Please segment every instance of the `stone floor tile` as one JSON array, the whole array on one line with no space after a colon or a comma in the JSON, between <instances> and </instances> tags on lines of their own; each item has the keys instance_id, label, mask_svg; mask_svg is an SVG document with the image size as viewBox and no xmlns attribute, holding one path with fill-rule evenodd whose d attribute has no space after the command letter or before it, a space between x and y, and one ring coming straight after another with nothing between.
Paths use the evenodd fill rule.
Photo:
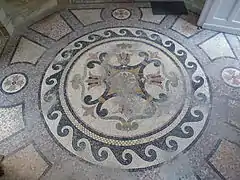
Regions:
<instances>
[{"instance_id":1,"label":"stone floor tile","mask_svg":"<svg viewBox=\"0 0 240 180\"><path fill-rule=\"evenodd\" d=\"M187 180L197 180L195 175L189 164L188 159L189 158L185 155L181 154L179 156L170 162L163 164L159 167L153 168L152 170L148 170L141 172L142 173L137 172L131 173L139 180L180 180L178 179Z\"/></svg>"},{"instance_id":2,"label":"stone floor tile","mask_svg":"<svg viewBox=\"0 0 240 180\"><path fill-rule=\"evenodd\" d=\"M5 158L3 162L4 171L5 171L4 179L9 180L38 180L47 169L49 167L50 163L45 161L41 156L36 150L32 144L31 144L18 151L17 152Z\"/></svg>"},{"instance_id":3,"label":"stone floor tile","mask_svg":"<svg viewBox=\"0 0 240 180\"><path fill-rule=\"evenodd\" d=\"M237 145L227 141L223 140L220 144L220 145L216 151L210 159L210 163L216 168L217 172L220 176L222 176L227 180L238 180L240 175L240 147Z\"/></svg>"},{"instance_id":4,"label":"stone floor tile","mask_svg":"<svg viewBox=\"0 0 240 180\"><path fill-rule=\"evenodd\" d=\"M228 120L227 122L235 126L240 129L240 117L239 119L240 115L240 101L234 100L229 100L228 107L229 105L228 116Z\"/></svg>"},{"instance_id":5,"label":"stone floor tile","mask_svg":"<svg viewBox=\"0 0 240 180\"><path fill-rule=\"evenodd\" d=\"M179 27L194 26L187 23L195 24L190 17L166 16L153 16L148 3L91 3L81 0L81 4L75 4L62 9L52 10L55 12L38 21L29 28L24 25L10 39L6 47L10 47L3 55L3 59L11 60L13 55L12 63L0 63L1 84L0 101L0 119L5 126L0 126L0 141L0 153L7 155L4 162L8 176L14 179L53 179L108 180L112 179L147 180L195 180L203 179L220 180L221 177L234 178L240 174L236 169L238 162L230 162L230 160L238 160L236 146L228 141L239 143L240 134L236 124L228 126L237 121L239 115L237 111L240 98L238 83L238 73L229 70L240 69L239 60L234 57L237 37L231 39L225 34L202 29L199 33L191 31L187 33ZM220 145L218 150L215 145L219 139L226 139ZM230 155L225 162L225 155L223 146ZM39 51L38 43L47 48ZM11 76L21 74L21 78ZM24 101L24 105L14 105ZM211 154L210 161L205 158ZM15 55L12 49L17 49Z\"/></svg>"},{"instance_id":6,"label":"stone floor tile","mask_svg":"<svg viewBox=\"0 0 240 180\"><path fill-rule=\"evenodd\" d=\"M197 26L194 25L181 18L178 18L174 25L173 24L172 29L183 35L187 37L190 37L198 32Z\"/></svg>"},{"instance_id":7,"label":"stone floor tile","mask_svg":"<svg viewBox=\"0 0 240 180\"><path fill-rule=\"evenodd\" d=\"M3 36L1 36L1 34L0 34L0 54L2 53L3 50L7 41L7 38ZM1 32L0 32L1 33Z\"/></svg>"},{"instance_id":8,"label":"stone floor tile","mask_svg":"<svg viewBox=\"0 0 240 180\"><path fill-rule=\"evenodd\" d=\"M125 171L123 171L119 169L110 169L112 168L107 169L99 166L94 166L86 164L82 162L77 162L73 160L67 160L65 161L64 161L60 164L55 164L49 171L42 179L45 180L50 180L48 179L55 180L68 180L66 179L74 180L78 180L80 176L82 178L79 180L113 180L111 179L118 180L139 180L130 174L132 173Z\"/></svg>"},{"instance_id":9,"label":"stone floor tile","mask_svg":"<svg viewBox=\"0 0 240 180\"><path fill-rule=\"evenodd\" d=\"M192 12L188 12L188 15L182 15L180 16L181 18L195 26L197 26L198 18L199 20L199 15L197 15L197 14Z\"/></svg>"},{"instance_id":10,"label":"stone floor tile","mask_svg":"<svg viewBox=\"0 0 240 180\"><path fill-rule=\"evenodd\" d=\"M0 108L0 133L0 141L1 141L18 132L24 128L25 127L24 122L23 112L23 108L22 104L20 104L15 106L9 107L4 107Z\"/></svg>"},{"instance_id":11,"label":"stone floor tile","mask_svg":"<svg viewBox=\"0 0 240 180\"><path fill-rule=\"evenodd\" d=\"M11 61L11 65L13 63L22 63L20 62L30 63L34 65L36 64L38 60L45 51L46 49L38 44L31 41L23 37L20 40L16 50Z\"/></svg>"},{"instance_id":12,"label":"stone floor tile","mask_svg":"<svg viewBox=\"0 0 240 180\"><path fill-rule=\"evenodd\" d=\"M231 46L234 53L237 59L238 58L240 61L240 41L236 35L229 34L225 34L225 36L228 41L230 46Z\"/></svg>"},{"instance_id":13,"label":"stone floor tile","mask_svg":"<svg viewBox=\"0 0 240 180\"><path fill-rule=\"evenodd\" d=\"M165 15L153 15L152 10L151 8L140 8L140 9L142 13L141 20L143 21L150 22L158 24L164 19Z\"/></svg>"},{"instance_id":14,"label":"stone floor tile","mask_svg":"<svg viewBox=\"0 0 240 180\"><path fill-rule=\"evenodd\" d=\"M72 31L70 27L68 25L59 14L53 14L42 20L38 22L31 26L31 28L37 32L41 33L42 34L55 40L58 40Z\"/></svg>"},{"instance_id":15,"label":"stone floor tile","mask_svg":"<svg viewBox=\"0 0 240 180\"><path fill-rule=\"evenodd\" d=\"M85 25L90 25L90 24L103 21L101 17L101 13L102 9L81 9L77 10L71 10L72 13L76 16L79 21Z\"/></svg>"},{"instance_id":16,"label":"stone floor tile","mask_svg":"<svg viewBox=\"0 0 240 180\"><path fill-rule=\"evenodd\" d=\"M55 7L57 6L57 0L42 0L41 2L39 1L26 1L10 0L12 1L8 1L6 6L10 9L7 9L6 7L7 12L6 10L7 15L11 17L11 20L15 26L23 23L28 20L30 16L32 17L36 17L45 11Z\"/></svg>"},{"instance_id":17,"label":"stone floor tile","mask_svg":"<svg viewBox=\"0 0 240 180\"><path fill-rule=\"evenodd\" d=\"M214 61L217 58L226 57L230 57L235 58L235 57L223 33L220 33L199 45L207 54L210 58L210 59Z\"/></svg>"}]
</instances>

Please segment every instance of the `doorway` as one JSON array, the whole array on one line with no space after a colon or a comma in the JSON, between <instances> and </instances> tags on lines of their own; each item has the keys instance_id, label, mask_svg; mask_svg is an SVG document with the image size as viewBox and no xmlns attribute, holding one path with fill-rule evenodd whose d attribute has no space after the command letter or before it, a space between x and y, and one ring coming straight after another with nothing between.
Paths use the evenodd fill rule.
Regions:
<instances>
[{"instance_id":1,"label":"doorway","mask_svg":"<svg viewBox=\"0 0 240 180\"><path fill-rule=\"evenodd\" d=\"M202 10L204 6L205 0L184 0L186 6L188 10L195 13L200 15Z\"/></svg>"}]
</instances>

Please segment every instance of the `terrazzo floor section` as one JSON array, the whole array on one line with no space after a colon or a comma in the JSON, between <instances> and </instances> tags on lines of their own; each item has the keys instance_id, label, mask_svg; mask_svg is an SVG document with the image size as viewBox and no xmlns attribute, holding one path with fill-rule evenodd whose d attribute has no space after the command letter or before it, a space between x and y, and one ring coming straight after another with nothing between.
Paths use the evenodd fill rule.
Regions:
<instances>
[{"instance_id":1,"label":"terrazzo floor section","mask_svg":"<svg viewBox=\"0 0 240 180\"><path fill-rule=\"evenodd\" d=\"M238 36L196 28L197 17L153 15L148 3L134 3L78 4L54 11L26 24L9 38L1 56L0 71L0 154L5 156L2 163L5 174L1 179L18 180L48 179L115 180L121 179L140 180L238 180L240 175L240 56L240 40Z\"/></svg>"}]
</instances>

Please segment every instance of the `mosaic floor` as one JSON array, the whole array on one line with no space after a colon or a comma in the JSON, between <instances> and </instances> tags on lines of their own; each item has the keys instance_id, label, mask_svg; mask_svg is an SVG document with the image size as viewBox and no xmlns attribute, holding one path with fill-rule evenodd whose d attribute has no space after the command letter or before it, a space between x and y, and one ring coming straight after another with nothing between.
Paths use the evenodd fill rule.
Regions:
<instances>
[{"instance_id":1,"label":"mosaic floor","mask_svg":"<svg viewBox=\"0 0 240 180\"><path fill-rule=\"evenodd\" d=\"M240 175L240 61L240 37L208 30L199 30L190 22L194 22L194 17L153 15L147 3L126 4L109 4L76 5L50 14L24 26L11 37L4 49L0 64L0 97L0 122L0 154L6 155L2 162L5 172L3 179L43 179L120 180L124 179L135 180L238 180Z\"/></svg>"}]
</instances>

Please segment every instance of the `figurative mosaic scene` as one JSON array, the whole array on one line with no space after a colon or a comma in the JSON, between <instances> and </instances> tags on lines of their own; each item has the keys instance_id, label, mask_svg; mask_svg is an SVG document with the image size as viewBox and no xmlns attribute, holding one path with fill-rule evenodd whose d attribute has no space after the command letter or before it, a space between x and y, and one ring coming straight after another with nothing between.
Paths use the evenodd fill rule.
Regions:
<instances>
[{"instance_id":1,"label":"figurative mosaic scene","mask_svg":"<svg viewBox=\"0 0 240 180\"><path fill-rule=\"evenodd\" d=\"M85 180L239 180L240 171L240 35L197 27L199 11L191 12L187 15L153 15L150 2L104 2L92 1L86 2L79 0L71 2L48 1L36 4L34 0L21 4L13 0L5 4L17 8L12 11L3 11L7 17L25 7L18 16L12 16L9 27L3 24L4 32L1 36L0 63L0 179L19 180L49 179L56 180L78 179ZM48 8L45 12L40 9ZM38 10L33 9L36 5Z\"/></svg>"}]
</instances>

